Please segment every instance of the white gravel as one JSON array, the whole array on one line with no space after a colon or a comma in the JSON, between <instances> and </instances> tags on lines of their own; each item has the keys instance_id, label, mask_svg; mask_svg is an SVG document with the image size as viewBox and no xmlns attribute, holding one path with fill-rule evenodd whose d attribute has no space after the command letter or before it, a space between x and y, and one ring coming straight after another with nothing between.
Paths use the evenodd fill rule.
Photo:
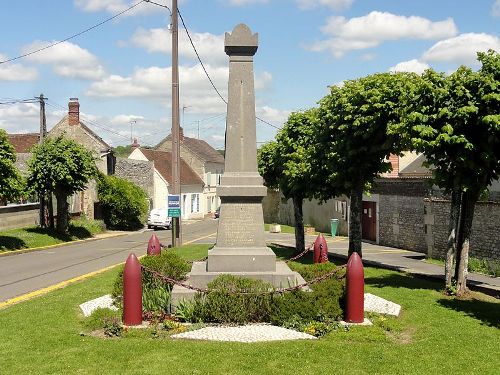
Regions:
<instances>
[{"instance_id":1,"label":"white gravel","mask_svg":"<svg viewBox=\"0 0 500 375\"><path fill-rule=\"evenodd\" d=\"M311 335L284 328L266 324L252 324L243 326L221 326L207 327L170 336L174 338L218 341L243 342L248 343L252 342L273 341L289 340L308 339L318 339Z\"/></svg>"},{"instance_id":2,"label":"white gravel","mask_svg":"<svg viewBox=\"0 0 500 375\"><path fill-rule=\"evenodd\" d=\"M364 293L364 311L390 315L399 316L401 310L401 306L397 304L374 295L369 293Z\"/></svg>"},{"instance_id":3,"label":"white gravel","mask_svg":"<svg viewBox=\"0 0 500 375\"><path fill-rule=\"evenodd\" d=\"M113 306L113 302L112 298L110 294L108 294L92 300L86 302L79 305L80 309L81 309L84 316L87 317L91 315L93 311L94 311L98 308L108 308L112 310L118 310L117 307Z\"/></svg>"}]
</instances>

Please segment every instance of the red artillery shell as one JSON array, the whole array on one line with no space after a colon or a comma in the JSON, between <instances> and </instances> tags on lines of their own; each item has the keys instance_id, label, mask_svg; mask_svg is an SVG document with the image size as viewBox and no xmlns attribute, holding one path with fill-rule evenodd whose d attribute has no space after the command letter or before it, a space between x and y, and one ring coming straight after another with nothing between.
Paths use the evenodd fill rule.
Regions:
<instances>
[{"instance_id":1,"label":"red artillery shell","mask_svg":"<svg viewBox=\"0 0 500 375\"><path fill-rule=\"evenodd\" d=\"M328 259L324 260L325 254L327 259L327 246L326 241L323 235L321 234L319 235L318 235L314 243L314 248L313 261L315 264L318 263L324 263Z\"/></svg>"},{"instance_id":2,"label":"red artillery shell","mask_svg":"<svg viewBox=\"0 0 500 375\"><path fill-rule=\"evenodd\" d=\"M364 273L362 261L358 253L355 252L350 255L347 265L346 278L347 295L346 308L346 322L361 323L364 321Z\"/></svg>"},{"instance_id":3,"label":"red artillery shell","mask_svg":"<svg viewBox=\"0 0 500 375\"><path fill-rule=\"evenodd\" d=\"M148 243L147 251L147 255L159 255L161 252L161 247L160 242L156 234L152 234L152 235Z\"/></svg>"},{"instance_id":4,"label":"red artillery shell","mask_svg":"<svg viewBox=\"0 0 500 375\"><path fill-rule=\"evenodd\" d=\"M123 324L129 326L139 325L142 324L142 293L141 270L140 264L134 253L133 253L128 256L123 273Z\"/></svg>"}]
</instances>

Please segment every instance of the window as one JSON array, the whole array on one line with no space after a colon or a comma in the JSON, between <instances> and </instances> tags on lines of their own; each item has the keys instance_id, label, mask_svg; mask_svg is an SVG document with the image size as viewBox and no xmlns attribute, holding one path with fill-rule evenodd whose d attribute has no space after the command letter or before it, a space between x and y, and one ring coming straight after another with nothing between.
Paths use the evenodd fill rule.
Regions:
<instances>
[{"instance_id":1,"label":"window","mask_svg":"<svg viewBox=\"0 0 500 375\"><path fill-rule=\"evenodd\" d=\"M206 175L206 182L207 186L212 186L212 179L211 172L207 172Z\"/></svg>"},{"instance_id":2,"label":"window","mask_svg":"<svg viewBox=\"0 0 500 375\"><path fill-rule=\"evenodd\" d=\"M199 212L199 204L200 206L199 198L199 194L191 194L191 213L195 213Z\"/></svg>"}]
</instances>

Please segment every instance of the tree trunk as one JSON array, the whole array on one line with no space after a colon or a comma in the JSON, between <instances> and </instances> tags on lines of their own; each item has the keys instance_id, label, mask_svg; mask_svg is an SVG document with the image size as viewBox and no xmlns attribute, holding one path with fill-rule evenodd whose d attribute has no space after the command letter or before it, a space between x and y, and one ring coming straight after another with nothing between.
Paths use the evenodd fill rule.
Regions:
<instances>
[{"instance_id":1,"label":"tree trunk","mask_svg":"<svg viewBox=\"0 0 500 375\"><path fill-rule=\"evenodd\" d=\"M468 289L466 284L468 272L468 262L472 224L474 215L475 205L479 197L479 191L469 191L462 193L462 209L460 214L461 218L461 223L463 223L460 229L459 241L457 245L460 254L457 253L457 264L456 268L457 288L457 296L462 296L467 293Z\"/></svg>"},{"instance_id":2,"label":"tree trunk","mask_svg":"<svg viewBox=\"0 0 500 375\"><path fill-rule=\"evenodd\" d=\"M294 196L292 199L294 208L295 230L295 237L296 249L297 255L305 250L305 241L304 230L303 213L302 206L303 202L303 198L299 196Z\"/></svg>"},{"instance_id":3,"label":"tree trunk","mask_svg":"<svg viewBox=\"0 0 500 375\"><path fill-rule=\"evenodd\" d=\"M53 203L53 199L52 192L49 192L48 195L48 218L48 224L51 229L54 229L54 220Z\"/></svg>"},{"instance_id":4,"label":"tree trunk","mask_svg":"<svg viewBox=\"0 0 500 375\"><path fill-rule=\"evenodd\" d=\"M68 228L68 207L67 196L64 192L56 191L55 193L57 204L57 223L56 228L58 232L62 233L66 233Z\"/></svg>"},{"instance_id":5,"label":"tree trunk","mask_svg":"<svg viewBox=\"0 0 500 375\"><path fill-rule=\"evenodd\" d=\"M445 286L447 291L450 291L452 288L452 281L454 273L454 268L455 258L457 250L457 235L459 226L459 222L461 201L461 191L453 189L451 197L451 203L449 223L449 234L447 243L447 247L445 269Z\"/></svg>"},{"instance_id":6,"label":"tree trunk","mask_svg":"<svg viewBox=\"0 0 500 375\"><path fill-rule=\"evenodd\" d=\"M349 245L348 254L349 258L353 252L357 252L361 258L362 256L362 230L361 226L362 210L362 205L363 189L364 185L363 182L358 182L357 187L351 190L350 199L350 210L349 233Z\"/></svg>"}]
</instances>

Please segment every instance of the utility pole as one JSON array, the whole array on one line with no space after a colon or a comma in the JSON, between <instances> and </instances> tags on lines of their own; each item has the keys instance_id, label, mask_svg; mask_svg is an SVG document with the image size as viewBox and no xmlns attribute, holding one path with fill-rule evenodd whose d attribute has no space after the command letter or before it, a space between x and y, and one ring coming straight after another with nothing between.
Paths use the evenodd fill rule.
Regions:
<instances>
[{"instance_id":1,"label":"utility pole","mask_svg":"<svg viewBox=\"0 0 500 375\"><path fill-rule=\"evenodd\" d=\"M130 138L131 146L134 142L133 141L133 124L135 124L138 122L135 120L130 120Z\"/></svg>"},{"instance_id":2,"label":"utility pole","mask_svg":"<svg viewBox=\"0 0 500 375\"><path fill-rule=\"evenodd\" d=\"M200 120L197 120L197 136L198 134L197 138L199 141L200 137Z\"/></svg>"},{"instance_id":3,"label":"utility pole","mask_svg":"<svg viewBox=\"0 0 500 375\"><path fill-rule=\"evenodd\" d=\"M53 220L52 203L51 194L47 197L44 192L39 192L39 199L40 203L39 210L39 220L40 226L44 228L48 226L53 227ZM41 145L46 137L47 131L46 121L45 102L46 99L42 93L37 99L39 100L40 108L40 120L39 141Z\"/></svg>"},{"instance_id":4,"label":"utility pole","mask_svg":"<svg viewBox=\"0 0 500 375\"><path fill-rule=\"evenodd\" d=\"M179 112L179 77L178 54L178 4L177 0L172 0L172 132L172 179L173 183L172 190L173 194L181 195L180 166L180 135ZM176 247L182 245L181 228L181 217L173 217L172 240L172 246ZM182 199L180 197L179 199L182 211Z\"/></svg>"}]
</instances>

